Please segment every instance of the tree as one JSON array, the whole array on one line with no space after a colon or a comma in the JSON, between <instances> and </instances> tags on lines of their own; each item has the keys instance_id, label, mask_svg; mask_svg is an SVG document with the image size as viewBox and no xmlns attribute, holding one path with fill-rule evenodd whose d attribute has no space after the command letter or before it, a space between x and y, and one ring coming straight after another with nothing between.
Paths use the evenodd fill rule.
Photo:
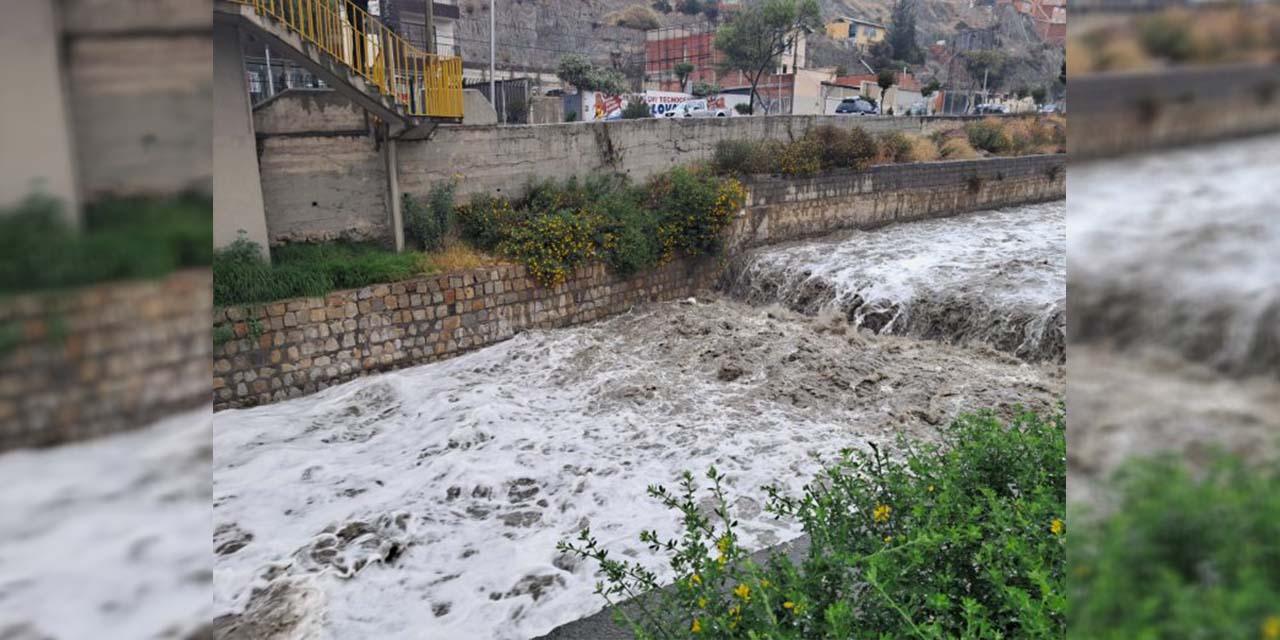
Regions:
<instances>
[{"instance_id":1,"label":"tree","mask_svg":"<svg viewBox=\"0 0 1280 640\"><path fill-rule=\"evenodd\" d=\"M685 91L687 82L690 75L695 69L695 67L692 63L686 62L681 62L674 65L673 69L680 83L681 91Z\"/></svg>"},{"instance_id":2,"label":"tree","mask_svg":"<svg viewBox=\"0 0 1280 640\"><path fill-rule=\"evenodd\" d=\"M677 8L682 14L693 16L699 13L703 10L703 6L701 0L678 0Z\"/></svg>"},{"instance_id":3,"label":"tree","mask_svg":"<svg viewBox=\"0 0 1280 640\"><path fill-rule=\"evenodd\" d=\"M724 69L742 71L750 83L750 103L754 105L758 97L758 85L764 74L777 66L781 55L794 45L799 34L805 30L815 30L821 25L821 10L816 0L756 0L733 13L725 24L718 29L715 38L715 47L724 54Z\"/></svg>"},{"instance_id":4,"label":"tree","mask_svg":"<svg viewBox=\"0 0 1280 640\"><path fill-rule=\"evenodd\" d=\"M577 88L580 92L591 91L597 91L611 95L617 95L623 93L627 90L627 82L622 73L614 69L598 67L582 54L569 54L562 57L558 66L557 75L561 80Z\"/></svg>"},{"instance_id":5,"label":"tree","mask_svg":"<svg viewBox=\"0 0 1280 640\"><path fill-rule=\"evenodd\" d=\"M1031 90L1030 94L1036 105L1044 105L1047 96L1047 92L1046 88L1042 86L1038 86Z\"/></svg>"},{"instance_id":6,"label":"tree","mask_svg":"<svg viewBox=\"0 0 1280 640\"><path fill-rule=\"evenodd\" d=\"M916 40L916 21L914 0L897 0L892 11L891 22L886 40L897 58L911 64L921 64L924 60L923 53Z\"/></svg>"},{"instance_id":7,"label":"tree","mask_svg":"<svg viewBox=\"0 0 1280 640\"><path fill-rule=\"evenodd\" d=\"M844 65L837 65L835 69L835 73L836 77L841 77L849 75L847 67Z\"/></svg>"},{"instance_id":8,"label":"tree","mask_svg":"<svg viewBox=\"0 0 1280 640\"><path fill-rule=\"evenodd\" d=\"M719 85L702 81L698 81L693 84L690 92L693 96L701 98L719 93L722 89Z\"/></svg>"},{"instance_id":9,"label":"tree","mask_svg":"<svg viewBox=\"0 0 1280 640\"><path fill-rule=\"evenodd\" d=\"M973 80L975 87L982 88L985 75L986 87L987 92L998 90L1004 82L1006 73L1010 65L1007 55L1001 51L991 50L967 51L963 56L963 63L967 72Z\"/></svg>"},{"instance_id":10,"label":"tree","mask_svg":"<svg viewBox=\"0 0 1280 640\"><path fill-rule=\"evenodd\" d=\"M928 97L941 89L941 84L936 79L932 79L927 84L922 87L921 91L922 97Z\"/></svg>"},{"instance_id":11,"label":"tree","mask_svg":"<svg viewBox=\"0 0 1280 640\"><path fill-rule=\"evenodd\" d=\"M887 92L896 82L895 73L889 69L885 69L880 71L877 77L877 84L881 90L880 97L880 103L882 107L881 113L884 113L883 106L887 101Z\"/></svg>"}]
</instances>

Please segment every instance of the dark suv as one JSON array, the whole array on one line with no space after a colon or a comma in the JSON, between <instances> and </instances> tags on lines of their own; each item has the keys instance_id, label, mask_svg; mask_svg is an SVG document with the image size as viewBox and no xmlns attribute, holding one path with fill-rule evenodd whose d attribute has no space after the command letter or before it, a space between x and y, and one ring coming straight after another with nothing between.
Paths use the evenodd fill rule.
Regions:
<instances>
[{"instance_id":1,"label":"dark suv","mask_svg":"<svg viewBox=\"0 0 1280 640\"><path fill-rule=\"evenodd\" d=\"M845 98L840 102L835 111L836 114L869 115L873 115L877 113L877 109L875 105L865 99L859 98Z\"/></svg>"}]
</instances>

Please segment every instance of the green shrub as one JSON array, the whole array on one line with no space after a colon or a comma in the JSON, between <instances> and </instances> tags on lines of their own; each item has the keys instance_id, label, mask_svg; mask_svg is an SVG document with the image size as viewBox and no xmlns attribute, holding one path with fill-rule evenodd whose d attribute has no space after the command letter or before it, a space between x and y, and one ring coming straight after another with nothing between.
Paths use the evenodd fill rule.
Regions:
<instances>
[{"instance_id":1,"label":"green shrub","mask_svg":"<svg viewBox=\"0 0 1280 640\"><path fill-rule=\"evenodd\" d=\"M750 115L753 113L753 109L751 105L747 103L736 103L734 106L735 111L741 115Z\"/></svg>"},{"instance_id":2,"label":"green shrub","mask_svg":"<svg viewBox=\"0 0 1280 640\"><path fill-rule=\"evenodd\" d=\"M66 223L62 205L50 198L33 195L9 210L0 210L0 292L22 292L81 286L108 281L162 276L177 269L209 265L212 260L212 205L207 197L188 197L159 199L135 198L112 199L86 208L81 229L76 230Z\"/></svg>"},{"instance_id":3,"label":"green shrub","mask_svg":"<svg viewBox=\"0 0 1280 640\"><path fill-rule=\"evenodd\" d=\"M1202 474L1189 471L1182 460L1164 457L1130 463L1117 477L1115 508L1103 517L1074 517L1070 551L1071 588L1068 627L1072 637L1109 639L1144 638L1280 638L1280 474L1275 466L1251 469L1237 459L1219 455Z\"/></svg>"},{"instance_id":4,"label":"green shrub","mask_svg":"<svg viewBox=\"0 0 1280 640\"><path fill-rule=\"evenodd\" d=\"M634 99L628 101L622 111L621 116L622 119L638 119L651 117L650 107L642 100L638 99Z\"/></svg>"},{"instance_id":5,"label":"green shrub","mask_svg":"<svg viewBox=\"0 0 1280 640\"><path fill-rule=\"evenodd\" d=\"M518 223L518 214L507 199L486 194L473 194L469 203L456 208L455 213L461 237L466 241L481 250L488 252L496 251L505 233L507 227Z\"/></svg>"},{"instance_id":6,"label":"green shrub","mask_svg":"<svg viewBox=\"0 0 1280 640\"><path fill-rule=\"evenodd\" d=\"M777 171L783 175L790 176L812 176L823 169L823 158L825 151L824 145L816 137L806 136L782 147L777 155Z\"/></svg>"},{"instance_id":7,"label":"green shrub","mask_svg":"<svg viewBox=\"0 0 1280 640\"><path fill-rule=\"evenodd\" d=\"M595 238L600 224L598 217L582 210L566 209L546 209L533 212L517 226L511 228L499 248L501 252L526 264L531 275L545 285L550 286L565 282L575 269L584 266L597 255Z\"/></svg>"},{"instance_id":8,"label":"green shrub","mask_svg":"<svg viewBox=\"0 0 1280 640\"><path fill-rule=\"evenodd\" d=\"M748 140L723 140L716 143L713 152L712 165L717 173L728 175L744 175L766 174L771 172L773 159L768 146L759 142Z\"/></svg>"},{"instance_id":9,"label":"green shrub","mask_svg":"<svg viewBox=\"0 0 1280 640\"><path fill-rule=\"evenodd\" d=\"M875 160L879 152L879 148L874 138L864 130L858 127L847 129L830 125L822 125L807 131L802 141L809 141L820 150L819 158L822 170L843 169L864 169Z\"/></svg>"},{"instance_id":10,"label":"green shrub","mask_svg":"<svg viewBox=\"0 0 1280 640\"><path fill-rule=\"evenodd\" d=\"M887 162L896 163L906 163L915 161L913 154L914 148L910 139L904 133L897 131L881 134L879 141L881 153Z\"/></svg>"},{"instance_id":11,"label":"green shrub","mask_svg":"<svg viewBox=\"0 0 1280 640\"><path fill-rule=\"evenodd\" d=\"M297 297L317 297L337 289L356 288L371 284L408 279L425 272L421 254L409 253L395 254L372 245L340 243L284 245L273 249L273 262L269 264L262 256L260 246L241 237L231 245L215 252L213 263L213 283L214 303L219 306L265 302Z\"/></svg>"},{"instance_id":12,"label":"green shrub","mask_svg":"<svg viewBox=\"0 0 1280 640\"><path fill-rule=\"evenodd\" d=\"M422 202L409 194L403 195L403 206L406 230L410 239L416 243L418 247L425 251L435 251L442 248L446 237L454 227L454 195L457 185L451 181L434 184L429 190L426 201Z\"/></svg>"},{"instance_id":13,"label":"green shrub","mask_svg":"<svg viewBox=\"0 0 1280 640\"><path fill-rule=\"evenodd\" d=\"M658 236L661 240L663 260L669 260L679 253L690 255L717 255L722 247L722 233L745 202L746 191L739 182L731 178L719 178L707 172L678 167L652 178L649 184L649 203L661 216Z\"/></svg>"},{"instance_id":14,"label":"green shrub","mask_svg":"<svg viewBox=\"0 0 1280 640\"><path fill-rule=\"evenodd\" d=\"M993 118L988 118L977 122L969 124L966 129L967 136L970 144L973 148L996 154L1006 153L1012 149L1013 142L1006 132L1001 122Z\"/></svg>"},{"instance_id":15,"label":"green shrub","mask_svg":"<svg viewBox=\"0 0 1280 640\"><path fill-rule=\"evenodd\" d=\"M560 550L597 561L605 577L596 589L609 603L640 594L618 612L619 621L642 638L673 637L804 639L959 638L1061 638L1065 622L1065 417L1023 415L1006 424L988 414L961 417L945 430L942 444L903 445L901 462L879 453L848 453L806 487L803 497L792 497L771 486L767 510L782 518L799 520L812 542L808 554L798 566L781 554L758 564L742 549L721 474L711 469L709 496L701 500L693 476L686 472L676 493L654 486L649 493L677 513L683 527L679 538L664 541L651 531L640 535L653 551L665 554L678 578L670 589L658 589L655 573L634 562L614 559L586 529L575 544L561 542Z\"/></svg>"}]
</instances>

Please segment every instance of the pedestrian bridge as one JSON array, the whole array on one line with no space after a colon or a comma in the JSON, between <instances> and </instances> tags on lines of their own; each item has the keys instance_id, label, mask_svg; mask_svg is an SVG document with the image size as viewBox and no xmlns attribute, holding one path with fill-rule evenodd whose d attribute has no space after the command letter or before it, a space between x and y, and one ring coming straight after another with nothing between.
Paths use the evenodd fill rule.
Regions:
<instances>
[{"instance_id":1,"label":"pedestrian bridge","mask_svg":"<svg viewBox=\"0 0 1280 640\"><path fill-rule=\"evenodd\" d=\"M416 47L350 0L216 0L215 13L220 22L230 23L265 40L322 78L325 82L389 124L393 132L404 132L428 123L460 120L463 115L462 66L460 57L434 55Z\"/></svg>"}]
</instances>

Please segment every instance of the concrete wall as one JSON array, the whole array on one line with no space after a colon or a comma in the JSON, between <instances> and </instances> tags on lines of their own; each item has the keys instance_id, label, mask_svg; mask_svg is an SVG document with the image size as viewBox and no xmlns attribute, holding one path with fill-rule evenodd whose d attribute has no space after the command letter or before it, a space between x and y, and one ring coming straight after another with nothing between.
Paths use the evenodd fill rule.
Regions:
<instances>
[{"instance_id":1,"label":"concrete wall","mask_svg":"<svg viewBox=\"0 0 1280 640\"><path fill-rule=\"evenodd\" d=\"M562 179L599 170L618 171L638 181L676 165L709 159L717 141L729 139L796 139L812 126L831 124L844 127L860 126L874 133L905 131L925 134L964 126L971 118L943 117L768 116L709 119L649 119L596 123L508 126L441 126L427 140L401 140L398 144L399 191L423 197L436 182L457 179L459 196L480 192L509 195L521 193L531 179ZM385 165L379 145L362 131L359 109L343 106L343 98L334 92L327 95L285 93L259 107L255 114L268 241L273 244L304 240L389 238Z\"/></svg>"},{"instance_id":2,"label":"concrete wall","mask_svg":"<svg viewBox=\"0 0 1280 640\"><path fill-rule=\"evenodd\" d=\"M367 134L336 134L325 136L271 136L259 138L262 193L267 214L265 235L270 244L301 241L314 242L339 239L366 240L390 239L390 235L385 164L377 141Z\"/></svg>"},{"instance_id":3,"label":"concrete wall","mask_svg":"<svg viewBox=\"0 0 1280 640\"><path fill-rule=\"evenodd\" d=\"M637 303L685 298L714 283L723 262L706 259L679 259L651 273L623 279L598 264L578 271L567 283L551 288L539 286L522 265L505 265L335 293L322 298L300 299L246 308L227 308L214 313L215 326L230 327L237 338L215 347L213 392L215 409L253 406L308 394L366 373L414 365L450 357L503 340L527 329L569 326L621 313ZM751 183L749 205L727 232L729 254L752 245L789 240L846 228L867 228L892 222L1065 197L1065 156L1058 155L877 167L865 172L847 172L799 180L766 179Z\"/></svg>"},{"instance_id":4,"label":"concrete wall","mask_svg":"<svg viewBox=\"0 0 1280 640\"><path fill-rule=\"evenodd\" d=\"M952 118L817 116L772 116L690 119L646 119L600 123L575 123L498 127L440 127L429 140L401 144L399 168L402 191L423 195L433 183L462 174L459 193L486 192L508 194L522 189L530 178L565 178L598 170L615 170L641 180L679 164L709 159L717 141L729 139L796 139L813 126L828 124L846 127L860 126L871 132L904 131L923 133L962 126L970 119Z\"/></svg>"},{"instance_id":5,"label":"concrete wall","mask_svg":"<svg viewBox=\"0 0 1280 640\"><path fill-rule=\"evenodd\" d=\"M1280 131L1280 64L1251 64L1135 72L1097 74L1070 78L1068 97L1071 115L1071 131L1068 137L1068 151L1073 159L1115 155L1135 151L1204 142L1235 136Z\"/></svg>"},{"instance_id":6,"label":"concrete wall","mask_svg":"<svg viewBox=\"0 0 1280 640\"><path fill-rule=\"evenodd\" d=\"M174 273L161 280L106 284L68 292L14 296L0 306L0 330L23 340L0 353L0 451L27 446L46 446L134 428L174 412L207 404L211 348L207 321L212 310L211 275L207 269Z\"/></svg>"},{"instance_id":7,"label":"concrete wall","mask_svg":"<svg viewBox=\"0 0 1280 640\"><path fill-rule=\"evenodd\" d=\"M250 240L265 248L268 240L264 205L263 184L258 168L258 157L241 50L240 31L234 24L219 23L214 30L214 63L213 74L216 91L212 99L216 102L212 128L214 173L214 246L221 247L230 244L242 233Z\"/></svg>"},{"instance_id":8,"label":"concrete wall","mask_svg":"<svg viewBox=\"0 0 1280 640\"><path fill-rule=\"evenodd\" d=\"M6 0L1 5L5 17L0 23L0 73L0 126L0 208L12 206L37 190L65 202L73 220L80 197L76 175L69 114L65 93L59 17L53 2L28 2Z\"/></svg>"}]
</instances>

